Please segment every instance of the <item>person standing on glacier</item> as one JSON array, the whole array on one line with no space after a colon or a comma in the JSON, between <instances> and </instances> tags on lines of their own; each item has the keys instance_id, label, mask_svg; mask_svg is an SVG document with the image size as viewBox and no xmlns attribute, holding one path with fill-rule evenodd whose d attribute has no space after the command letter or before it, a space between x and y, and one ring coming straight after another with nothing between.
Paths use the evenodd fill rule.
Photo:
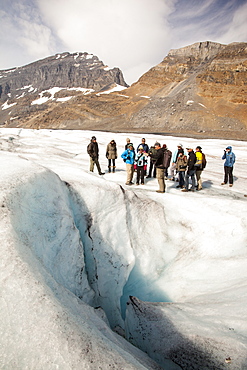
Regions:
<instances>
[{"instance_id":1,"label":"person standing on glacier","mask_svg":"<svg viewBox=\"0 0 247 370\"><path fill-rule=\"evenodd\" d=\"M145 168L147 161L144 151L142 146L139 146L139 150L137 154L136 155L135 159L137 176L136 181L136 185L139 185L139 181L141 180L141 184L144 185L144 178Z\"/></svg>"},{"instance_id":2,"label":"person standing on glacier","mask_svg":"<svg viewBox=\"0 0 247 370\"><path fill-rule=\"evenodd\" d=\"M229 146L224 150L224 153L222 157L222 161L223 160L225 159L224 166L224 179L223 183L220 184L223 185L224 185L228 183L228 179L229 181L229 186L232 187L233 185L233 168L236 158L235 154L232 152L232 148L233 147Z\"/></svg>"},{"instance_id":3,"label":"person standing on glacier","mask_svg":"<svg viewBox=\"0 0 247 370\"><path fill-rule=\"evenodd\" d=\"M95 136L92 136L91 142L89 143L87 147L87 151L90 157L90 171L93 172L94 170L94 164L97 167L99 175L104 175L104 174L101 170L101 168L98 160L99 156L99 150L97 141Z\"/></svg>"},{"instance_id":4,"label":"person standing on glacier","mask_svg":"<svg viewBox=\"0 0 247 370\"><path fill-rule=\"evenodd\" d=\"M194 192L195 190L195 177L196 169L195 165L196 161L196 156L192 148L190 147L186 148L186 149L188 153L187 170L185 178L185 188L181 190L184 192L188 192L189 190L189 178L191 178L192 184L192 186L190 190Z\"/></svg>"},{"instance_id":5,"label":"person standing on glacier","mask_svg":"<svg viewBox=\"0 0 247 370\"><path fill-rule=\"evenodd\" d=\"M112 168L112 170L112 172L115 173L115 167L116 169L115 162L116 158L117 160L117 146L115 140L111 140L111 142L107 145L106 152L106 157L108 160L108 170L110 174ZM111 160L112 162L112 167L111 166Z\"/></svg>"},{"instance_id":6,"label":"person standing on glacier","mask_svg":"<svg viewBox=\"0 0 247 370\"><path fill-rule=\"evenodd\" d=\"M126 185L133 185L132 179L133 179L134 170L135 154L134 150L133 145L134 144L130 143L127 148L122 154L121 156L126 164L126 168L127 176Z\"/></svg>"},{"instance_id":7,"label":"person standing on glacier","mask_svg":"<svg viewBox=\"0 0 247 370\"><path fill-rule=\"evenodd\" d=\"M160 189L155 191L158 193L165 193L165 187L166 189L165 180L165 176L164 172L165 168L168 168L170 163L169 158L166 159L165 156L165 148L161 148L161 146L159 142L156 142L154 146L157 151L156 156L155 166L156 168L156 177L158 181L159 188ZM154 155L151 153L145 153L145 155L149 156L152 158ZM165 163L164 165L164 162L167 162L167 164ZM168 163L169 161L169 165Z\"/></svg>"},{"instance_id":8,"label":"person standing on glacier","mask_svg":"<svg viewBox=\"0 0 247 370\"><path fill-rule=\"evenodd\" d=\"M177 145L177 150L174 151L172 158L172 163L170 168L170 172L171 176L168 180L175 181L176 171L176 164L179 154L182 153L182 154L187 156L187 152L184 151L182 143Z\"/></svg>"}]
</instances>

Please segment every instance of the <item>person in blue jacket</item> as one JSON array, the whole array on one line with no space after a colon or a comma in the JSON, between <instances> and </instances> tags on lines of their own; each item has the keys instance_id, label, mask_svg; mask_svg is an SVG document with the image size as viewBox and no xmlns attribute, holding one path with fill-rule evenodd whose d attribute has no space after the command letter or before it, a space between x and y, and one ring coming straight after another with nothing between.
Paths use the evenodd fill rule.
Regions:
<instances>
[{"instance_id":1,"label":"person in blue jacket","mask_svg":"<svg viewBox=\"0 0 247 370\"><path fill-rule=\"evenodd\" d=\"M224 150L224 153L222 157L222 161L223 160L225 159L224 166L224 181L220 184L223 185L224 185L228 183L228 179L229 181L229 186L232 187L233 185L233 168L236 158L235 154L232 152L232 148L233 147L229 146Z\"/></svg>"},{"instance_id":2,"label":"person in blue jacket","mask_svg":"<svg viewBox=\"0 0 247 370\"><path fill-rule=\"evenodd\" d=\"M122 154L121 156L126 164L127 179L126 184L127 185L131 185L134 183L132 182L134 171L135 153L133 148L133 144L131 143L130 143L127 148Z\"/></svg>"},{"instance_id":3,"label":"person in blue jacket","mask_svg":"<svg viewBox=\"0 0 247 370\"><path fill-rule=\"evenodd\" d=\"M142 138L142 142L138 145L136 152L138 153L139 152L139 148L141 147L143 148L143 152L146 153L148 153L149 149L149 147L146 143L145 138Z\"/></svg>"}]
</instances>

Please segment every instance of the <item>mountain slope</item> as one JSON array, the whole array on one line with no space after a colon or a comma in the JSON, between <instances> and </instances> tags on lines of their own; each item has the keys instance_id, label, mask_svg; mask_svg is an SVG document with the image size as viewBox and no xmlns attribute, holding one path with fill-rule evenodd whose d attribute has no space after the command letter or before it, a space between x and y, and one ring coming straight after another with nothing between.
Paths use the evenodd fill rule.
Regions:
<instances>
[{"instance_id":1,"label":"mountain slope","mask_svg":"<svg viewBox=\"0 0 247 370\"><path fill-rule=\"evenodd\" d=\"M125 82L121 71L117 68L110 68L106 66L94 55L86 53L77 53L71 54L66 52L40 60L25 66L8 70L0 71L0 101L2 105L0 112L0 123L12 126L21 125L25 125L31 119L36 117L37 112L42 111L42 118L47 114L48 100L55 101L57 102L56 107L62 102L66 101L65 97L68 99L79 93L88 93L108 89L112 86L119 85L123 88L128 86ZM49 91L56 86L57 90ZM60 99L56 101L54 94ZM43 99L38 101L39 97Z\"/></svg>"},{"instance_id":2,"label":"mountain slope","mask_svg":"<svg viewBox=\"0 0 247 370\"><path fill-rule=\"evenodd\" d=\"M0 87L0 98L3 102L10 98L19 97L23 92L27 92L26 89L30 93L34 91L38 92L49 89L52 87L62 87L66 88L73 87L79 87L98 91L107 85L114 83L127 87L128 86L125 82L121 71L117 68L111 69L103 64L96 56L86 53L77 53L71 54L66 52L62 54L58 54L30 64L26 66L4 71L0 71L1 82Z\"/></svg>"},{"instance_id":3,"label":"mountain slope","mask_svg":"<svg viewBox=\"0 0 247 370\"><path fill-rule=\"evenodd\" d=\"M50 98L46 100L44 104L33 104L33 96L27 95L17 100L9 100L5 114L2 113L1 122L6 122L8 127L51 128L84 129L167 133L183 135L240 139L247 139L247 106L246 102L247 90L246 84L247 78L247 43L235 43L227 45L210 42L202 42L169 52L162 62L145 73L136 83L120 92L116 91L106 94L113 87L126 87L120 71L116 72L114 81L108 83L105 79L101 90L95 81L90 84L83 84L79 86L88 90L73 92L67 89L59 90L53 98L46 92ZM62 87L56 80L57 86ZM98 75L93 75L96 80ZM50 88L56 85L52 84Z\"/></svg>"}]
</instances>

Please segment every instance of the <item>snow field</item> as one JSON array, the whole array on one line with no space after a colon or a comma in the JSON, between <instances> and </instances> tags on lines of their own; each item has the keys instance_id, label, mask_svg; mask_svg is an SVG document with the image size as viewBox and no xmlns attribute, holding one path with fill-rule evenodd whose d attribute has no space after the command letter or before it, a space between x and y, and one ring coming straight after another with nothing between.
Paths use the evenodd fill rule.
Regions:
<instances>
[{"instance_id":1,"label":"snow field","mask_svg":"<svg viewBox=\"0 0 247 370\"><path fill-rule=\"evenodd\" d=\"M0 133L2 162L1 195L2 203L1 214L2 256L1 265L1 344L0 363L2 367L29 368L88 368L116 366L120 368L157 368L152 361L110 330L109 326L125 329L126 335L133 343L144 350L164 368L180 368L169 361L185 366L194 365L202 369L202 363L221 368L226 367L225 358L231 357L234 368L244 368L247 356L246 345L246 244L247 239L246 186L247 155L245 142L234 142L166 137L155 135L144 135L149 145L158 140L173 151L181 141L185 145L201 145L208 158L207 168L202 174L204 190L185 194L176 189L176 183L166 180L167 192L161 195L156 193L157 179L145 180L145 186L125 187L125 166L120 158L126 137L130 137L136 148L143 135L118 134L99 132L2 129ZM106 146L111 139L115 139L118 145L117 172L102 176L88 172L89 162L86 147L93 133L97 138L100 150L100 161L103 170L107 170ZM219 186L223 176L223 162L221 158L223 150L230 143L238 159L234 170L235 180L233 188ZM129 295L138 297L129 302Z\"/></svg>"}]
</instances>

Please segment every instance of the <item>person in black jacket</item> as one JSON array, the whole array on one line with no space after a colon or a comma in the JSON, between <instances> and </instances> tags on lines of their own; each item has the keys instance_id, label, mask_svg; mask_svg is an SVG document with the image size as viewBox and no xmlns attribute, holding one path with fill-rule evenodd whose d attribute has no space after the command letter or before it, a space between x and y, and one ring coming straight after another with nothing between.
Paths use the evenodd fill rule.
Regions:
<instances>
[{"instance_id":1,"label":"person in black jacket","mask_svg":"<svg viewBox=\"0 0 247 370\"><path fill-rule=\"evenodd\" d=\"M184 192L188 192L189 190L189 178L191 178L192 184L191 191L195 191L195 175L196 169L195 165L196 161L196 156L192 148L188 147L190 148L186 148L188 153L187 172L186 171L185 182L185 188L181 190Z\"/></svg>"},{"instance_id":2,"label":"person in black jacket","mask_svg":"<svg viewBox=\"0 0 247 370\"><path fill-rule=\"evenodd\" d=\"M90 143L87 147L87 151L90 157L90 171L93 172L94 170L94 164L97 167L99 175L104 175L104 174L101 170L101 168L98 160L99 156L99 153L98 144L95 136L93 136Z\"/></svg>"},{"instance_id":3,"label":"person in black jacket","mask_svg":"<svg viewBox=\"0 0 247 370\"><path fill-rule=\"evenodd\" d=\"M155 165L156 159L157 151L154 146L151 146L148 153L150 157L150 160L149 173L147 177L147 178L151 178L152 176L152 170L153 172L153 177L156 178L156 169Z\"/></svg>"},{"instance_id":4,"label":"person in black jacket","mask_svg":"<svg viewBox=\"0 0 247 370\"><path fill-rule=\"evenodd\" d=\"M165 169L164 162L164 148L161 148L161 147L160 143L156 142L154 146L157 151L155 156L156 158L155 166L156 168L156 177L158 181L159 186L159 190L158 190L155 192L161 193L165 193L165 189L164 170ZM154 154L153 154L149 152L149 154L145 153L145 154L151 156L149 157L154 158Z\"/></svg>"}]
</instances>

